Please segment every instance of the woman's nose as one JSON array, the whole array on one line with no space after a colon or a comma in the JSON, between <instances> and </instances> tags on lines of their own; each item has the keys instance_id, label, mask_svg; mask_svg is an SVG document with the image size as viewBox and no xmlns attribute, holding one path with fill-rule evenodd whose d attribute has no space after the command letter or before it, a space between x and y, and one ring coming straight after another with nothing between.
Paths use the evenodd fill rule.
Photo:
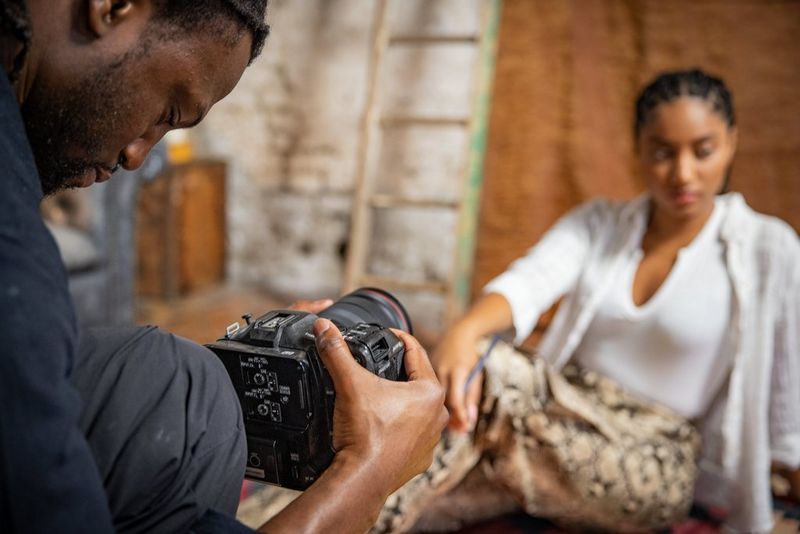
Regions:
<instances>
[{"instance_id":1,"label":"woman's nose","mask_svg":"<svg viewBox=\"0 0 800 534\"><path fill-rule=\"evenodd\" d=\"M688 155L679 155L676 159L673 171L673 183L678 185L688 183L692 179L694 172L694 165L693 158Z\"/></svg>"}]
</instances>

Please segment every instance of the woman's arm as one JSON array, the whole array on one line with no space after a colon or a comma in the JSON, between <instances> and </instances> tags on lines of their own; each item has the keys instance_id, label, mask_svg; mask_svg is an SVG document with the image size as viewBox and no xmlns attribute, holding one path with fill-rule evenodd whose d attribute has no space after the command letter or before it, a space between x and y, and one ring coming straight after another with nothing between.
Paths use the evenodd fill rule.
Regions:
<instances>
[{"instance_id":1,"label":"woman's arm","mask_svg":"<svg viewBox=\"0 0 800 534\"><path fill-rule=\"evenodd\" d=\"M480 398L481 386L480 377L476 377L470 385L469 391L465 391L467 377L478 361L476 345L480 338L492 333L508 330L513 326L511 307L504 296L491 292L479 299L466 314L451 327L445 334L432 357L437 374L446 392L446 405L450 412L450 428L457 431L465 432L471 428L477 417L477 404Z\"/></svg>"},{"instance_id":2,"label":"woman's arm","mask_svg":"<svg viewBox=\"0 0 800 534\"><path fill-rule=\"evenodd\" d=\"M434 367L447 392L446 405L451 412L450 428L459 431L468 431L475 422L482 381L477 376L466 391L467 378L477 362L476 343L483 336L513 329L517 342L524 340L535 326L540 315L558 299L573 288L587 260L594 236L599 229L612 227L597 223L603 220L602 213L609 213L607 201L599 200L582 205L562 217L525 256L517 260L503 273L490 282L484 290L484 294L467 313L447 330L433 355Z\"/></svg>"},{"instance_id":3,"label":"woman's arm","mask_svg":"<svg viewBox=\"0 0 800 534\"><path fill-rule=\"evenodd\" d=\"M590 253L598 240L607 240L614 231L615 223L612 217L613 212L608 201L600 199L582 205L572 210L556 222L535 245L521 258L513 262L507 270L488 283L483 293L496 293L504 297L512 312L515 341L520 344L535 327L540 316L565 294L574 289L581 273L590 261Z\"/></svg>"}]
</instances>

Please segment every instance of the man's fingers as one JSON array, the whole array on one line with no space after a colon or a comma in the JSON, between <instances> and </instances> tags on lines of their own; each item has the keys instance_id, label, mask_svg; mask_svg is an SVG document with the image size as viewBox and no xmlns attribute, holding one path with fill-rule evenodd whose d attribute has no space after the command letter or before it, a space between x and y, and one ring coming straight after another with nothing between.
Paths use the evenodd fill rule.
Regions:
<instances>
[{"instance_id":1,"label":"man's fingers","mask_svg":"<svg viewBox=\"0 0 800 534\"><path fill-rule=\"evenodd\" d=\"M392 332L400 338L404 342L405 346L404 365L409 382L421 379L432 379L436 376L425 350L415 338L406 332L400 330L392 329Z\"/></svg>"},{"instance_id":2,"label":"man's fingers","mask_svg":"<svg viewBox=\"0 0 800 534\"><path fill-rule=\"evenodd\" d=\"M330 321L326 319L317 319L313 326L317 349L324 364L330 374L338 393L338 385L343 385L351 380L355 369L363 369L354 359L347 344L336 326Z\"/></svg>"}]
</instances>

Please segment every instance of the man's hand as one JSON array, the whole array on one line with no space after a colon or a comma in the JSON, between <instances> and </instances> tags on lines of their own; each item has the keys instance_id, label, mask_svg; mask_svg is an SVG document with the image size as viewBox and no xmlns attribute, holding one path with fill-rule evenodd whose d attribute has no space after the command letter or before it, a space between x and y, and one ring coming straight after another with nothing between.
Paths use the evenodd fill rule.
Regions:
<instances>
[{"instance_id":1,"label":"man's hand","mask_svg":"<svg viewBox=\"0 0 800 534\"><path fill-rule=\"evenodd\" d=\"M313 325L318 351L333 380L336 394L333 424L333 443L336 453L333 462L309 488L278 515L260 528L273 534L285 532L365 532L373 525L387 497L406 482L430 466L433 450L448 419L444 403L444 391L438 381L425 352L415 338L404 332L394 331L405 343L405 366L408 382L395 382L379 378L360 366L353 357L339 330L327 319L318 319Z\"/></svg>"},{"instance_id":2,"label":"man's hand","mask_svg":"<svg viewBox=\"0 0 800 534\"><path fill-rule=\"evenodd\" d=\"M333 380L336 394L333 428L333 445L338 454L352 455L374 469L376 485L380 481L386 496L429 467L432 460L432 451L439 439L448 417L444 404L444 393L431 366L425 351L413 336L398 330L392 330L405 344L405 366L408 382L395 382L382 379L363 368L355 361L338 329L329 320L319 319L314 325L318 351Z\"/></svg>"}]
</instances>

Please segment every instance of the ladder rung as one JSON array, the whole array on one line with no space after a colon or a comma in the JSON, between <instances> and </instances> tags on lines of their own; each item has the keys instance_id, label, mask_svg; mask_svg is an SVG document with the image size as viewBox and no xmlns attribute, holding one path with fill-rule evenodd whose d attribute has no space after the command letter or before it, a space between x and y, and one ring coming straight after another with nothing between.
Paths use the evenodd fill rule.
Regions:
<instances>
[{"instance_id":1,"label":"ladder rung","mask_svg":"<svg viewBox=\"0 0 800 534\"><path fill-rule=\"evenodd\" d=\"M472 44L480 42L480 36L475 34L463 35L423 35L425 34L415 35L410 34L408 35L399 35L391 36L389 40L389 44L404 44L408 45L419 44Z\"/></svg>"},{"instance_id":2,"label":"ladder rung","mask_svg":"<svg viewBox=\"0 0 800 534\"><path fill-rule=\"evenodd\" d=\"M461 204L455 200L419 199L405 197L401 197L385 194L376 194L371 197L370 202L371 206L375 208L419 207L424 208L456 208Z\"/></svg>"},{"instance_id":3,"label":"ladder rung","mask_svg":"<svg viewBox=\"0 0 800 534\"><path fill-rule=\"evenodd\" d=\"M446 293L448 289L447 285L443 282L418 282L408 281L390 277L384 277L365 274L359 277L360 285L374 287L393 289L399 289L415 291L438 293Z\"/></svg>"},{"instance_id":4,"label":"ladder rung","mask_svg":"<svg viewBox=\"0 0 800 534\"><path fill-rule=\"evenodd\" d=\"M468 127L470 123L469 118L453 117L434 117L412 116L385 116L380 119L380 125L385 128L409 126L453 126Z\"/></svg>"}]
</instances>

